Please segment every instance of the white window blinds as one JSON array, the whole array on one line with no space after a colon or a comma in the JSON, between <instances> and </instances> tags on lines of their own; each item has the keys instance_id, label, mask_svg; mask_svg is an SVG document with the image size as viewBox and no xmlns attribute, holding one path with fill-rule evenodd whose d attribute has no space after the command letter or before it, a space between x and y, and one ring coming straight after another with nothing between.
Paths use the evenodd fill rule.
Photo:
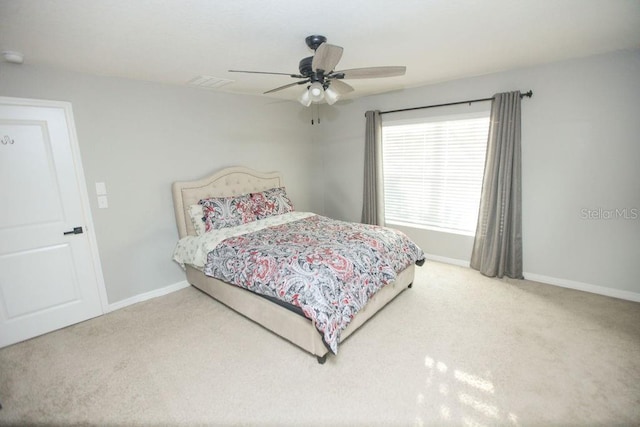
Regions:
<instances>
[{"instance_id":1,"label":"white window blinds","mask_svg":"<svg viewBox=\"0 0 640 427\"><path fill-rule=\"evenodd\" d=\"M489 112L473 117L438 119L417 123L383 125L383 163L385 214L387 223L432 228L442 231L474 235L477 220L489 124Z\"/></svg>"}]
</instances>

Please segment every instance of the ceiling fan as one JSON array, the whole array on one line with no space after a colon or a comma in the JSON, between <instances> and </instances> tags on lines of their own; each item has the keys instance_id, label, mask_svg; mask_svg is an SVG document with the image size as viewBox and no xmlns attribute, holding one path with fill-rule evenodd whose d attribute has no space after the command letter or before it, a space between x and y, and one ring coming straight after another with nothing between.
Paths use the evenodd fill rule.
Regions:
<instances>
[{"instance_id":1,"label":"ceiling fan","mask_svg":"<svg viewBox=\"0 0 640 427\"><path fill-rule=\"evenodd\" d=\"M271 93L295 86L309 84L298 100L305 106L309 106L313 102L318 103L324 100L332 106L342 95L352 92L354 88L341 80L348 79L357 79L391 77L404 75L406 71L406 66L387 66L350 69L339 71L334 70L341 58L343 51L342 47L326 43L326 37L319 35L309 35L305 40L308 47L316 52L312 56L303 58L299 63L299 74L293 74L274 72L235 70L229 70L229 72L263 74L286 75L301 80L266 91L264 94Z\"/></svg>"}]
</instances>

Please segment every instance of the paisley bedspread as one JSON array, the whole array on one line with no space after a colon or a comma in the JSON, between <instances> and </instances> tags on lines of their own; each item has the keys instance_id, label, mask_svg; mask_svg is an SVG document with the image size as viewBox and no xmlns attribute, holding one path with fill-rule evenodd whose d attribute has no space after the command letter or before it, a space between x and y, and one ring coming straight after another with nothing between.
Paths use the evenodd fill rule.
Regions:
<instances>
[{"instance_id":1,"label":"paisley bedspread","mask_svg":"<svg viewBox=\"0 0 640 427\"><path fill-rule=\"evenodd\" d=\"M205 274L263 295L275 298L300 308L306 317L312 320L330 350L336 355L341 331L345 329L353 317L379 289L395 280L397 274L415 262L422 263L424 259L423 251L401 232L389 228L339 221L315 215L306 218L225 239L208 254L204 270Z\"/></svg>"}]
</instances>

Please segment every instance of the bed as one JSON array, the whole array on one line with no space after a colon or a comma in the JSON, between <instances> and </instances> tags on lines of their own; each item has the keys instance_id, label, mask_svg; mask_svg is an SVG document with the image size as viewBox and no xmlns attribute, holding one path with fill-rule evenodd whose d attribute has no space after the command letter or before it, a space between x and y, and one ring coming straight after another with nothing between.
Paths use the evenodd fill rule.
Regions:
<instances>
[{"instance_id":1,"label":"bed","mask_svg":"<svg viewBox=\"0 0 640 427\"><path fill-rule=\"evenodd\" d=\"M184 263L187 281L192 285L225 305L317 357L318 363L324 363L328 354L333 353L322 335L312 321L286 304L276 303L272 299L207 275L202 267ZM180 241L194 239L197 234L194 227L193 214L188 211L201 200L211 198L229 198L284 187L284 182L279 172L264 173L243 167L230 167L198 180L174 182L172 187L175 215ZM422 265L424 257L396 274L395 280L378 290L353 317L346 328L341 331L339 339L341 343L400 293L413 284L415 264Z\"/></svg>"}]
</instances>

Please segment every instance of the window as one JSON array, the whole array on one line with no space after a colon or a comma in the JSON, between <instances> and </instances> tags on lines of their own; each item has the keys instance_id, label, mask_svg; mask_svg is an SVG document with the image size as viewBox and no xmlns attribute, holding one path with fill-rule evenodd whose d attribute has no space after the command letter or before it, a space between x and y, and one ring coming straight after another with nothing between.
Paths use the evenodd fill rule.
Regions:
<instances>
[{"instance_id":1,"label":"window","mask_svg":"<svg viewBox=\"0 0 640 427\"><path fill-rule=\"evenodd\" d=\"M410 122L383 124L383 162L385 213L387 223L430 229L461 234L473 235L476 229L489 125L489 110L478 113L417 120Z\"/></svg>"}]
</instances>

